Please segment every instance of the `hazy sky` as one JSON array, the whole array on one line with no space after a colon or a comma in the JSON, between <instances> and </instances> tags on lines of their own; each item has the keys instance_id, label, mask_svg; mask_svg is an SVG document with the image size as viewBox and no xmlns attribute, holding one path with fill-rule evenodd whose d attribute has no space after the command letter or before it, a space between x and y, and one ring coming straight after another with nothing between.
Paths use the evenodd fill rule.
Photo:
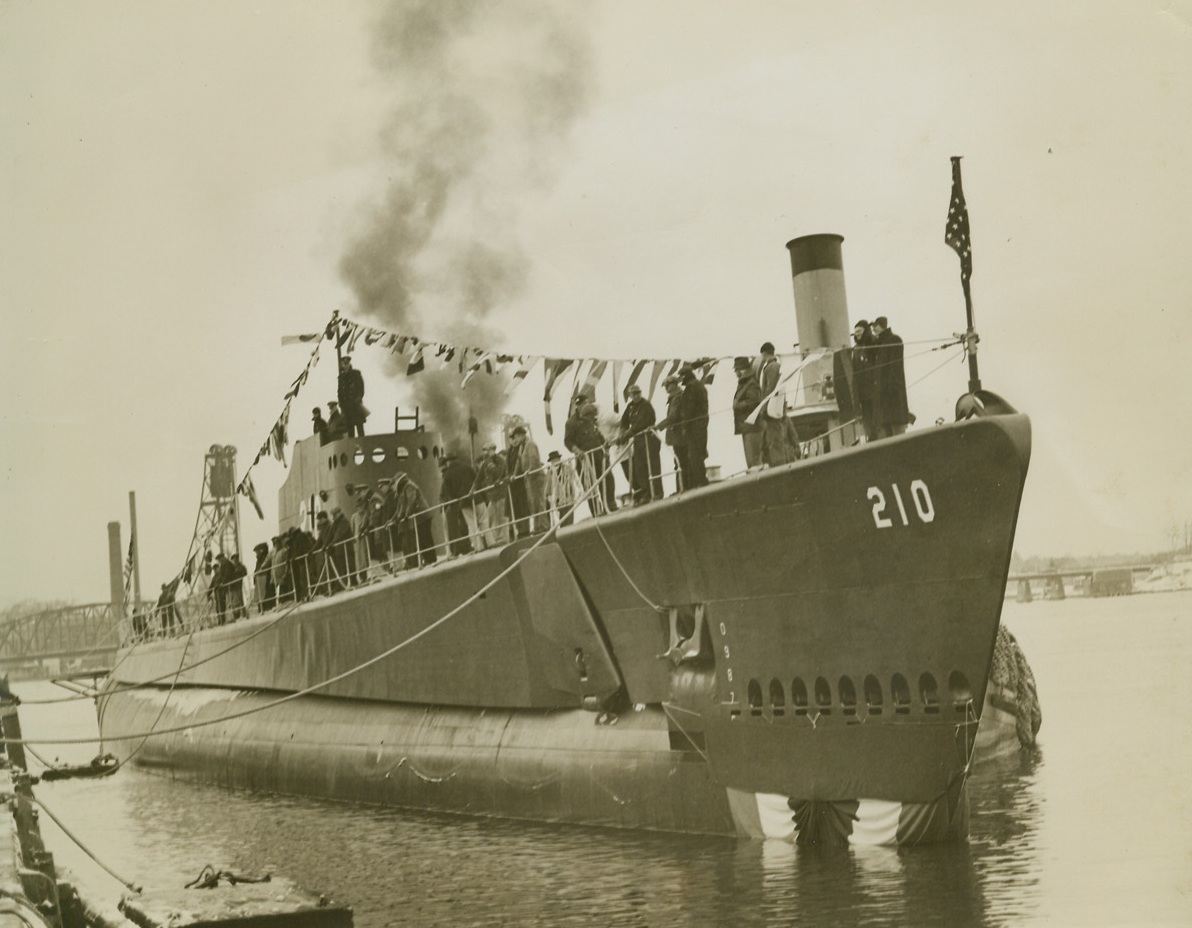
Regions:
<instances>
[{"instance_id":1,"label":"hazy sky","mask_svg":"<svg viewBox=\"0 0 1192 928\"><path fill-rule=\"evenodd\" d=\"M281 334L319 330L335 308L362 322L404 319L413 333L449 341L479 331L510 352L621 357L753 353L765 338L787 347L796 339L786 240L816 231L841 233L851 316L885 315L907 343L941 341L964 326L957 256L941 241L950 188L949 155L962 155L974 246L973 288L983 382L1033 418L1035 446L1015 548L1024 555L1159 550L1192 515L1192 390L1185 384L1192 320L1192 3L720 2L474 3L0 2L0 306L3 312L3 598L107 598L107 521L128 522L128 491L136 490L145 594L177 572L194 527L204 452L213 443L237 445L242 473L268 432L308 351L278 346ZM921 427L950 412L967 372L926 345L907 349L912 406ZM334 394L328 355L294 406L294 433L306 435L308 410ZM382 364L360 351L374 411L401 402L400 383L383 384ZM252 473L272 517L282 467L263 460ZM242 509L248 545L272 531ZM538 379L518 401L540 409Z\"/></svg>"}]
</instances>

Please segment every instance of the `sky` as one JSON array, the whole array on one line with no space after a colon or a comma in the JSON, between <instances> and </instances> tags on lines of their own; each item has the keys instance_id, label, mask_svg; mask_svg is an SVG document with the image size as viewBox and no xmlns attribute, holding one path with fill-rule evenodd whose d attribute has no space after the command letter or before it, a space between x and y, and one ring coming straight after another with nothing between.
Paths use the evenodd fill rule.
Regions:
<instances>
[{"instance_id":1,"label":"sky","mask_svg":"<svg viewBox=\"0 0 1192 928\"><path fill-rule=\"evenodd\" d=\"M240 475L253 460L310 348L280 346L281 335L322 330L332 312L389 330L534 355L617 358L752 354L765 339L789 351L796 337L787 240L822 231L841 235L851 317L885 315L906 344L910 402L919 429L950 413L968 378L958 354L930 351L965 326L957 257L943 242L952 155L962 155L974 251L972 289L983 384L1032 417L1034 446L1015 547L1024 557L1164 550L1192 518L1192 394L1185 377L1192 320L1192 2L824 3L640 0L297 4L280 0L79 3L0 0L0 278L4 551L0 563L0 601L107 599L107 523L119 520L127 544L130 493L135 491L143 589L148 596L179 570L194 529L205 451L214 444L237 446ZM356 353L374 411L412 402L404 377L363 349ZM302 437L307 408L334 396L333 366L325 353L294 408L293 432ZM272 520L284 469L264 459L251 472ZM244 549L273 532L243 508ZM532 378L511 409L540 411L540 379ZM734 470L736 446L721 442L710 461ZM544 453L559 443L536 427Z\"/></svg>"}]
</instances>

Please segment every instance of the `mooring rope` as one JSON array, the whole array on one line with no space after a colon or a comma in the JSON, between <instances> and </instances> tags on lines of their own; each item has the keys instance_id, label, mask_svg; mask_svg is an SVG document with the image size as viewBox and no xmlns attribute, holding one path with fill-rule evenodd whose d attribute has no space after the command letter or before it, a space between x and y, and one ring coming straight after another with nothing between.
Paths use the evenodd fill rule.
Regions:
<instances>
[{"instance_id":1,"label":"mooring rope","mask_svg":"<svg viewBox=\"0 0 1192 928\"><path fill-rule=\"evenodd\" d=\"M513 562L452 609L437 619L390 648L338 674L299 690L250 708L211 719L193 721L183 725L106 737L39 739L20 739L0 738L0 743L15 743L41 745L52 744L85 744L135 740L157 735L171 734L219 724L256 714L314 693L351 677L399 652L444 624L484 596L517 569L536 550L555 536L562 523L560 518L560 523L552 527L519 554ZM602 487L604 477L612 472L613 464L611 463L592 485L581 493L563 517L570 515L592 494Z\"/></svg>"},{"instance_id":2,"label":"mooring rope","mask_svg":"<svg viewBox=\"0 0 1192 928\"><path fill-rule=\"evenodd\" d=\"M64 834L98 866L131 891L138 894L142 893L142 887L122 877L102 861L63 823L43 801L32 795L27 795L26 798L35 803L44 811Z\"/></svg>"}]
</instances>

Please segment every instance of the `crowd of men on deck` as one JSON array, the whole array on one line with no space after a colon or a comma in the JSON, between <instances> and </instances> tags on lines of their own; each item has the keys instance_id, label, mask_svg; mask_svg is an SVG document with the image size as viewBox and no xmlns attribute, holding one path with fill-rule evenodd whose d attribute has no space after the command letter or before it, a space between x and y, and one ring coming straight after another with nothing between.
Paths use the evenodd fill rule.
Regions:
<instances>
[{"instance_id":1,"label":"crowd of men on deck","mask_svg":"<svg viewBox=\"0 0 1192 928\"><path fill-rule=\"evenodd\" d=\"M432 511L420 486L403 470L371 487L348 488L354 502L349 516L338 507L316 513L314 533L296 526L255 547L251 601L260 612L360 585L379 575L436 563L440 552L450 557L501 546L572 522L576 501L583 497L592 516L618 510L609 442L625 449L620 462L634 507L663 498L661 447L668 446L677 463L676 492L708 484L708 392L694 365L684 365L664 380L666 411L661 421L636 382L625 390L626 405L614 434L606 436L595 401L583 392L574 396L562 439L573 461L552 450L544 461L525 425L514 425L502 450L493 441L483 445L474 466L454 452L441 455L439 496L448 538L437 545L432 534ZM902 434L914 417L908 412L902 340L890 330L886 317L855 324L852 348L836 354L838 389L848 389L848 401L867 441ZM747 470L778 466L801 458L801 444L780 386L781 372L773 343L765 342L757 358L736 357L733 366L737 382L732 404L735 434L741 436ZM346 356L340 360L337 400L328 403L329 418L324 420L318 407L312 411L313 430L322 443L365 432L364 381ZM220 624L249 616L243 586L249 572L238 556L207 553L201 573L215 620ZM156 611L164 633L180 624L175 600L180 578L163 585Z\"/></svg>"}]
</instances>

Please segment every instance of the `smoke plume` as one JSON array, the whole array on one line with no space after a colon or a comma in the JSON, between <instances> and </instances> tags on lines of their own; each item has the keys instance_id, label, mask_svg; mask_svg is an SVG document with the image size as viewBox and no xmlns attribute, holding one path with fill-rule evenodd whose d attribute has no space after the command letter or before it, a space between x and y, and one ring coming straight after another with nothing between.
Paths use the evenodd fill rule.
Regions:
<instances>
[{"instance_id":1,"label":"smoke plume","mask_svg":"<svg viewBox=\"0 0 1192 928\"><path fill-rule=\"evenodd\" d=\"M501 347L500 333L485 322L492 310L519 294L526 284L530 264L516 234L520 204L552 183L569 131L587 101L591 78L590 53L578 6L561 0L399 0L386 7L373 32L374 63L395 100L379 138L387 164L387 187L377 203L366 210L360 227L341 260L340 273L355 294L359 313L385 328L462 346ZM505 404L504 378L477 375L462 392L458 367L428 358L426 370L407 381L426 418L450 443L464 439L469 410L487 431L494 427Z\"/></svg>"}]
</instances>

